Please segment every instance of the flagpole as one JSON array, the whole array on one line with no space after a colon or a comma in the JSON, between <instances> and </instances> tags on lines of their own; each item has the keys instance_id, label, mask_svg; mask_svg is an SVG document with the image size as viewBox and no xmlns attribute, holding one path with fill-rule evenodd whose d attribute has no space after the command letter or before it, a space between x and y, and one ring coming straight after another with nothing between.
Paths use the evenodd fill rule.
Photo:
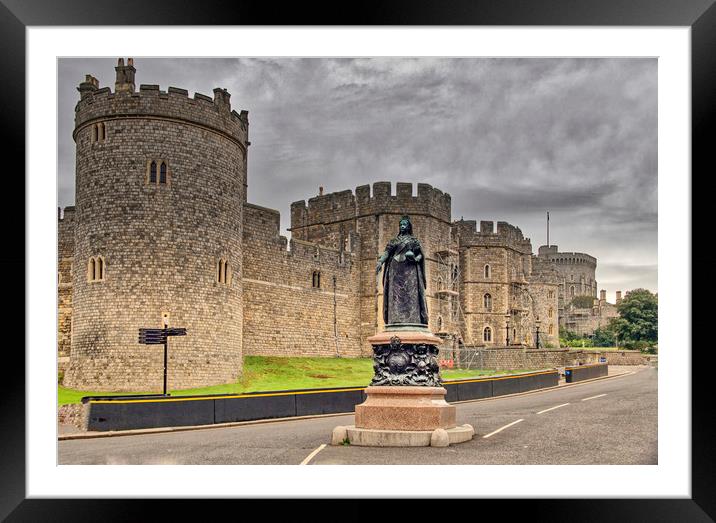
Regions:
<instances>
[{"instance_id":1,"label":"flagpole","mask_svg":"<svg viewBox=\"0 0 716 523\"><path fill-rule=\"evenodd\" d=\"M547 244L548 248L550 244L549 241L549 211L547 211Z\"/></svg>"}]
</instances>

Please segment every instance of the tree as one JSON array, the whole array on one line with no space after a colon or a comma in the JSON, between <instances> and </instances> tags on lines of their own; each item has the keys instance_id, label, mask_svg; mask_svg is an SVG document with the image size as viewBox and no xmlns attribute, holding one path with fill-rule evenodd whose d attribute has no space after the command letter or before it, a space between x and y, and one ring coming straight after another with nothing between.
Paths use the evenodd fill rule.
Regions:
<instances>
[{"instance_id":1,"label":"tree","mask_svg":"<svg viewBox=\"0 0 716 523\"><path fill-rule=\"evenodd\" d=\"M601 328L597 328L594 332L592 340L595 347L611 347L615 346L615 335L612 329L609 326Z\"/></svg>"},{"instance_id":2,"label":"tree","mask_svg":"<svg viewBox=\"0 0 716 523\"><path fill-rule=\"evenodd\" d=\"M625 345L630 342L642 342L655 343L658 339L658 300L656 295L645 289L636 289L626 293L625 297L617 307L620 316L610 322L609 328Z\"/></svg>"}]
</instances>

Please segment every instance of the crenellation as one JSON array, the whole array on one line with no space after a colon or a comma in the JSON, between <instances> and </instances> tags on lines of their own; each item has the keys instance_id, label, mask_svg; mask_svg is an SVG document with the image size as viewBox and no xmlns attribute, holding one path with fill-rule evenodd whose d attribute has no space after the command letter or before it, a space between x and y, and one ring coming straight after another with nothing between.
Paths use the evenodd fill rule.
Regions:
<instances>
[{"instance_id":1,"label":"crenellation","mask_svg":"<svg viewBox=\"0 0 716 523\"><path fill-rule=\"evenodd\" d=\"M248 143L248 112L244 110L238 113L230 109L228 90L217 88L214 93L218 98L216 104L214 99L197 92L193 98L189 98L187 90L174 87L170 87L166 92L160 90L159 84L140 84L138 92L128 88L112 93L109 87L99 88L94 78L88 75L91 79L83 81L78 88L81 96L75 108L75 135L85 126L99 121L121 117L161 118L182 121L228 135L238 142L245 154Z\"/></svg>"},{"instance_id":2,"label":"crenellation","mask_svg":"<svg viewBox=\"0 0 716 523\"><path fill-rule=\"evenodd\" d=\"M396 195L398 199L405 200L412 199L413 183L397 182L396 187Z\"/></svg>"},{"instance_id":3,"label":"crenellation","mask_svg":"<svg viewBox=\"0 0 716 523\"><path fill-rule=\"evenodd\" d=\"M536 257L520 228L503 221L451 220L451 195L426 183L413 183L381 181L343 190L295 201L290 205L291 239L281 234L281 215L277 210L246 202L248 110L232 110L228 90L216 87L213 98L174 87L142 84L134 91L133 64L120 63L115 94L89 74L80 85L73 136L77 146L76 206L58 212L58 352L71 355L65 385L86 390L156 390L160 383L160 354L136 343L136 328L159 324L161 311L171 311L172 324L186 326L191 336L171 342L170 388L198 387L235 380L241 374L243 354L286 356L369 356L372 348L366 339L382 329L382 287L375 272L376 260L396 233L401 216L409 215L425 256L429 328L444 339L445 346L462 344L492 349L506 345L517 350L535 346L538 324L542 346L559 346L558 330L566 303L565 292L592 293L596 259L584 253L559 253L557 246L541 246ZM165 181L159 182L159 167L150 183L150 161L164 167ZM102 275L91 275L90 258L102 261ZM587 313L609 308L598 301Z\"/></svg>"},{"instance_id":4,"label":"crenellation","mask_svg":"<svg viewBox=\"0 0 716 523\"><path fill-rule=\"evenodd\" d=\"M170 95L173 94L186 98L188 97L188 90L171 86L167 88Z\"/></svg>"}]
</instances>

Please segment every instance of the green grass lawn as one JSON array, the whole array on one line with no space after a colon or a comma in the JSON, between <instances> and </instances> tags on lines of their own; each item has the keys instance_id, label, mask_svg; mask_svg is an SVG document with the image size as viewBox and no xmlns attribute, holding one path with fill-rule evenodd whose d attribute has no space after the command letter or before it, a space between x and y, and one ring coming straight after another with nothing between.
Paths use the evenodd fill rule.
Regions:
<instances>
[{"instance_id":1,"label":"green grass lawn","mask_svg":"<svg viewBox=\"0 0 716 523\"><path fill-rule=\"evenodd\" d=\"M576 350L595 351L599 352L604 351L614 351L629 350L622 347L583 347L579 346L577 347L568 347Z\"/></svg>"},{"instance_id":2,"label":"green grass lawn","mask_svg":"<svg viewBox=\"0 0 716 523\"><path fill-rule=\"evenodd\" d=\"M241 379L234 383L192 389L170 390L171 396L180 396L202 394L228 394L261 391L353 386L362 387L369 384L373 376L372 358L317 358L245 356L244 361L244 373ZM78 391L58 386L58 404L79 403L83 396L102 395L120 395L128 393L93 391ZM501 371L450 369L445 369L440 371L444 380L457 379L507 373L523 372L527 370ZM136 395L148 391L135 391Z\"/></svg>"}]
</instances>

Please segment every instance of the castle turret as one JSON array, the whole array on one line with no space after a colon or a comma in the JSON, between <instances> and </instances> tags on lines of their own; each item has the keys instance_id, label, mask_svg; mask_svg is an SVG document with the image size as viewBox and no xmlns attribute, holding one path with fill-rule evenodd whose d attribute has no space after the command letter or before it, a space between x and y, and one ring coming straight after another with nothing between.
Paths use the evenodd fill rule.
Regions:
<instances>
[{"instance_id":1,"label":"castle turret","mask_svg":"<svg viewBox=\"0 0 716 523\"><path fill-rule=\"evenodd\" d=\"M600 301L604 303L605 301L606 303L606 290L602 289L601 291L600 289Z\"/></svg>"},{"instance_id":2,"label":"castle turret","mask_svg":"<svg viewBox=\"0 0 716 523\"><path fill-rule=\"evenodd\" d=\"M81 96L75 111L76 175L72 293L72 336L69 367L64 378L65 385L76 389L110 391L149 391L162 389L162 351L137 343L139 327L161 327L164 314L169 314L170 326L187 327L187 336L174 338L170 341L168 379L169 389L197 387L234 381L242 370L242 234L245 194L248 117L231 110L228 91L216 88L213 99L198 92L190 99L186 90L172 87L163 92L157 85L143 85L135 92L135 69L131 57L126 64L119 58L114 94L89 75L79 88Z\"/></svg>"},{"instance_id":3,"label":"castle turret","mask_svg":"<svg viewBox=\"0 0 716 523\"><path fill-rule=\"evenodd\" d=\"M616 291L616 304L618 305L621 303L622 299L622 292L620 291Z\"/></svg>"}]
</instances>

